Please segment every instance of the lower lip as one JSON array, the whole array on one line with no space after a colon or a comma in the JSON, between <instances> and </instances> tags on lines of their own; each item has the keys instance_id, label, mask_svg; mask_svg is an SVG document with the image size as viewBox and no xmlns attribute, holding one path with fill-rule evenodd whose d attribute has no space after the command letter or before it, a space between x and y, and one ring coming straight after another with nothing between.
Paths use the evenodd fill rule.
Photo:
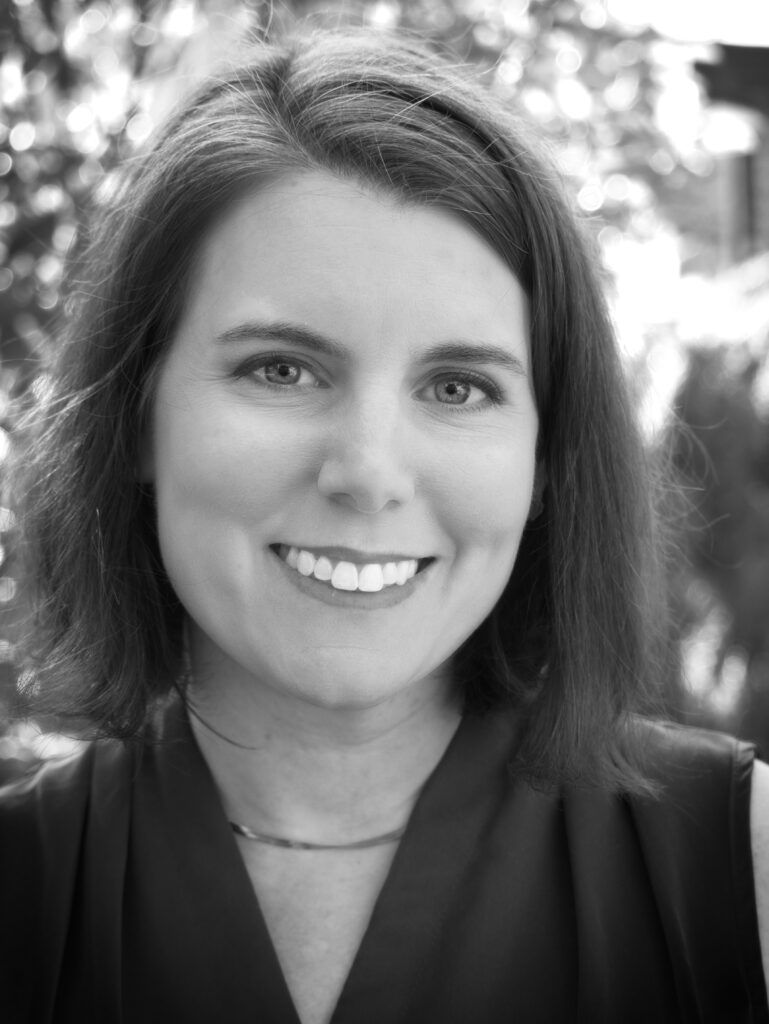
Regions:
<instances>
[{"instance_id":1,"label":"lower lip","mask_svg":"<svg viewBox=\"0 0 769 1024\"><path fill-rule=\"evenodd\" d=\"M435 563L431 563L402 585L394 584L378 592L350 591L336 590L329 583L317 580L314 576L304 576L287 564L271 547L270 552L282 568L288 580L302 593L319 601L335 607L362 610L372 610L392 607L409 599L422 584Z\"/></svg>"}]
</instances>

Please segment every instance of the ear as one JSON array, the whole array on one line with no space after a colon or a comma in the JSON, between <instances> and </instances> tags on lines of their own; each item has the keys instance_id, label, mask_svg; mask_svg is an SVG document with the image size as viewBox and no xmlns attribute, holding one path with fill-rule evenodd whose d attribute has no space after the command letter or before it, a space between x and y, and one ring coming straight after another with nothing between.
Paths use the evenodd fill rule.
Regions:
<instances>
[{"instance_id":1,"label":"ear","mask_svg":"<svg viewBox=\"0 0 769 1024\"><path fill-rule=\"evenodd\" d=\"M536 465L530 508L528 516L528 521L532 521L539 517L543 510L544 505L543 500L544 491L547 484L547 474L542 462L538 461Z\"/></svg>"}]
</instances>

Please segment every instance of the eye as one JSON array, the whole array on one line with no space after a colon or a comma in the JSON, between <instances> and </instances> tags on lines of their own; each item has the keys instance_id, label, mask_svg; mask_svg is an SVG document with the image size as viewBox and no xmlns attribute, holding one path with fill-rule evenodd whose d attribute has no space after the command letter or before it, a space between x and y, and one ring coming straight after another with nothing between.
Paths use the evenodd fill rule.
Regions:
<instances>
[{"instance_id":1,"label":"eye","mask_svg":"<svg viewBox=\"0 0 769 1024\"><path fill-rule=\"evenodd\" d=\"M277 390L287 390L321 387L319 379L315 373L302 363L293 358L272 354L248 360L236 369L236 377L247 378L265 387Z\"/></svg>"},{"instance_id":2,"label":"eye","mask_svg":"<svg viewBox=\"0 0 769 1024\"><path fill-rule=\"evenodd\" d=\"M430 385L430 391L439 404L470 410L483 408L493 404L499 404L502 400L503 396L496 384L484 377L473 374L463 373L444 377Z\"/></svg>"},{"instance_id":3,"label":"eye","mask_svg":"<svg viewBox=\"0 0 769 1024\"><path fill-rule=\"evenodd\" d=\"M439 401L449 404L460 405L467 404L471 397L474 389L473 385L466 381L458 380L445 380L437 383L434 387L434 392Z\"/></svg>"},{"instance_id":4,"label":"eye","mask_svg":"<svg viewBox=\"0 0 769 1024\"><path fill-rule=\"evenodd\" d=\"M283 361L279 362L273 362L265 364L261 369L267 382L274 385L291 385L298 384L303 376L307 371L302 367L295 363Z\"/></svg>"}]
</instances>

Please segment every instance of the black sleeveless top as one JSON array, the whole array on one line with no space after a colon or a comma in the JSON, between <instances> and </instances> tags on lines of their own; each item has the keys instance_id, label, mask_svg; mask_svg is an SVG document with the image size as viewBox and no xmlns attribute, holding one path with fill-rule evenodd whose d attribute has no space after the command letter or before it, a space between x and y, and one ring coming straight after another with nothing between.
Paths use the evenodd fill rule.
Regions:
<instances>
[{"instance_id":1,"label":"black sleeveless top","mask_svg":"<svg viewBox=\"0 0 769 1024\"><path fill-rule=\"evenodd\" d=\"M753 749L721 734L644 723L663 795L656 799L623 798L586 790L536 791L508 771L515 731L507 716L466 717L418 800L332 1018L332 1024L664 1024L670 1022L769 1024L769 1012L761 964L749 831L749 799ZM4 791L0 797L0 1020L9 1024L154 1024L299 1024L256 898L209 772L179 706L170 708L156 741L135 747L111 741L92 744L84 753Z\"/></svg>"}]
</instances>

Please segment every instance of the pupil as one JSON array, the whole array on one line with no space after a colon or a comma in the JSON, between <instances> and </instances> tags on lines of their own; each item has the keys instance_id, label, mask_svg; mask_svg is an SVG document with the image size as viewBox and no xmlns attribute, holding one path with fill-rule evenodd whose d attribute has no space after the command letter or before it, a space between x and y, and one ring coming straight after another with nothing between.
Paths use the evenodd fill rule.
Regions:
<instances>
[{"instance_id":1,"label":"pupil","mask_svg":"<svg viewBox=\"0 0 769 1024\"><path fill-rule=\"evenodd\" d=\"M265 372L268 380L276 381L280 383L295 382L298 377L298 368L291 364L280 363L276 364L268 364L265 368Z\"/></svg>"},{"instance_id":2,"label":"pupil","mask_svg":"<svg viewBox=\"0 0 769 1024\"><path fill-rule=\"evenodd\" d=\"M448 381L439 386L444 389L444 395L451 404L460 404L467 400L469 393L469 385L456 381Z\"/></svg>"}]
</instances>

